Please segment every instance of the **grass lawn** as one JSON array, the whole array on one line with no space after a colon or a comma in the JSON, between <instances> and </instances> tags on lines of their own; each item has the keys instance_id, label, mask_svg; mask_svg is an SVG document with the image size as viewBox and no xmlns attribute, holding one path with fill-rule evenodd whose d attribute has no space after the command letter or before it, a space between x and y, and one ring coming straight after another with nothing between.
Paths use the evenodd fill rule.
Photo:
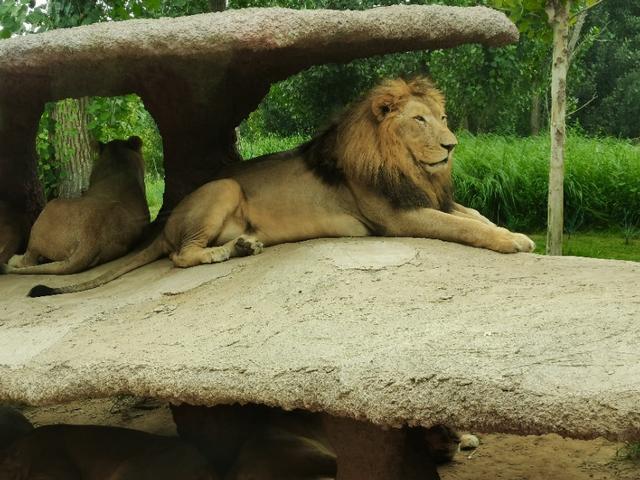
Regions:
<instances>
[{"instance_id":1,"label":"grass lawn","mask_svg":"<svg viewBox=\"0 0 640 480\"><path fill-rule=\"evenodd\" d=\"M640 463L640 441L638 442L626 442L624 446L618 454L619 458L626 460L633 461Z\"/></svg>"},{"instance_id":2,"label":"grass lawn","mask_svg":"<svg viewBox=\"0 0 640 480\"><path fill-rule=\"evenodd\" d=\"M153 221L156 217L162 205L164 190L164 179L159 177L151 176L147 176L145 179L145 186L147 201L149 208L151 220Z\"/></svg>"},{"instance_id":3,"label":"grass lawn","mask_svg":"<svg viewBox=\"0 0 640 480\"><path fill-rule=\"evenodd\" d=\"M621 232L609 231L594 231L590 232L580 232L569 235L565 233L563 244L563 255L636 261L640 261L640 239L637 235L626 243L624 234ZM529 235L536 243L536 253L544 254L546 242L546 232Z\"/></svg>"}]
</instances>

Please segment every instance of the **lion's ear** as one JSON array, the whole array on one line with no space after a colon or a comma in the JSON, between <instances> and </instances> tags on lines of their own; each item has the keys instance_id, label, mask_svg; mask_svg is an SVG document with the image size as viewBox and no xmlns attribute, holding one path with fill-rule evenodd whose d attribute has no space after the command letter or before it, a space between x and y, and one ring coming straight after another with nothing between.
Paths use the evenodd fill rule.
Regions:
<instances>
[{"instance_id":1,"label":"lion's ear","mask_svg":"<svg viewBox=\"0 0 640 480\"><path fill-rule=\"evenodd\" d=\"M136 151L140 151L142 147L143 143L141 138L137 136L132 136L128 138L126 142L129 148Z\"/></svg>"},{"instance_id":2,"label":"lion's ear","mask_svg":"<svg viewBox=\"0 0 640 480\"><path fill-rule=\"evenodd\" d=\"M380 122L391 112L394 111L398 108L398 99L394 96L389 94L385 94L375 97L372 101L372 111L376 119Z\"/></svg>"}]
</instances>

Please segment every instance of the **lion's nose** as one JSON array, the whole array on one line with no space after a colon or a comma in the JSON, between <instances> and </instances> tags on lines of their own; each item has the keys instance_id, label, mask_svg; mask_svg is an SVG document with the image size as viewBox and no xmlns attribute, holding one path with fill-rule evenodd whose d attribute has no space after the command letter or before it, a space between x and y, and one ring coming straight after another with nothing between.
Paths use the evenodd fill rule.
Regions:
<instances>
[{"instance_id":1,"label":"lion's nose","mask_svg":"<svg viewBox=\"0 0 640 480\"><path fill-rule=\"evenodd\" d=\"M454 148L456 145L455 143L451 143L449 144L441 144L441 146L447 150L449 152L451 152Z\"/></svg>"}]
</instances>

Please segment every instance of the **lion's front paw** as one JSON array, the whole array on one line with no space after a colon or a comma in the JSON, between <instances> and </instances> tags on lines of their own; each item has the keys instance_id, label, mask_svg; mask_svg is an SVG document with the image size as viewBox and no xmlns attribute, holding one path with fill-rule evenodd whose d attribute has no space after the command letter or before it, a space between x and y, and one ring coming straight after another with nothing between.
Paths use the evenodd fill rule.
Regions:
<instances>
[{"instance_id":1,"label":"lion's front paw","mask_svg":"<svg viewBox=\"0 0 640 480\"><path fill-rule=\"evenodd\" d=\"M242 236L237 239L235 244L235 248L240 256L247 256L260 254L263 251L264 247L263 243L258 241L253 238L249 237Z\"/></svg>"},{"instance_id":2,"label":"lion's front paw","mask_svg":"<svg viewBox=\"0 0 640 480\"><path fill-rule=\"evenodd\" d=\"M206 259L206 263L220 263L229 260L230 256L230 252L228 247L213 247L208 249L207 248L207 253L208 257Z\"/></svg>"},{"instance_id":3,"label":"lion's front paw","mask_svg":"<svg viewBox=\"0 0 640 480\"><path fill-rule=\"evenodd\" d=\"M523 234L519 233L512 233L516 237L516 241L518 245L518 252L532 252L535 248L535 243L530 238Z\"/></svg>"},{"instance_id":4,"label":"lion's front paw","mask_svg":"<svg viewBox=\"0 0 640 480\"><path fill-rule=\"evenodd\" d=\"M22 260L24 256L25 255L14 255L8 260L7 265L10 267L14 268L18 268L22 267Z\"/></svg>"},{"instance_id":5,"label":"lion's front paw","mask_svg":"<svg viewBox=\"0 0 640 480\"><path fill-rule=\"evenodd\" d=\"M492 249L499 252L504 253L530 252L534 250L535 244L530 238L523 234L511 232L508 230L503 228L499 228L499 237L495 245L492 246Z\"/></svg>"}]
</instances>

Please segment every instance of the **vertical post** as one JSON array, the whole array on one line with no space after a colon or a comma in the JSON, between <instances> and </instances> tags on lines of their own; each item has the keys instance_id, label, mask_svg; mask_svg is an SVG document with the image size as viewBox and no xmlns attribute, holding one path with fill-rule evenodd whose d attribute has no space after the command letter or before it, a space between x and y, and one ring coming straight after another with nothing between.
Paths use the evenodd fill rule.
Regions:
<instances>
[{"instance_id":1,"label":"vertical post","mask_svg":"<svg viewBox=\"0 0 640 480\"><path fill-rule=\"evenodd\" d=\"M5 201L24 222L26 237L32 224L39 214L44 204L44 197L37 173L36 137L38 128L38 123L44 107L44 102L34 94L42 90L41 85L33 88L34 95L25 98L19 88L31 80L27 78L18 78L7 76L0 79L0 89L3 93L3 98L0 102L0 201Z\"/></svg>"},{"instance_id":2,"label":"vertical post","mask_svg":"<svg viewBox=\"0 0 640 480\"><path fill-rule=\"evenodd\" d=\"M553 30L552 94L551 129L551 156L549 176L548 216L546 253L550 255L562 255L563 214L564 153L566 134L566 83L569 61L568 41L569 33L569 13L571 5L571 0L547 0L546 11Z\"/></svg>"}]
</instances>

